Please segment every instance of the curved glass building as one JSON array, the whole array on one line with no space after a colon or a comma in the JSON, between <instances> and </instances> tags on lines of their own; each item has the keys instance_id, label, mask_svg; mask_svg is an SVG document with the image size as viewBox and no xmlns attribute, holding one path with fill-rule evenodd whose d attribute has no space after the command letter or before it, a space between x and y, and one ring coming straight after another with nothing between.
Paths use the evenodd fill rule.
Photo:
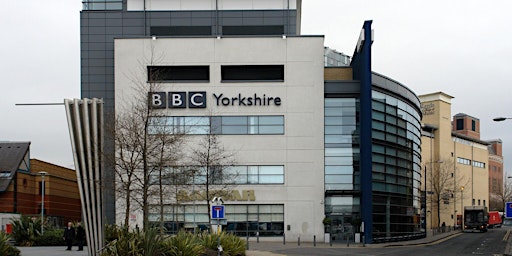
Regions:
<instances>
[{"instance_id":1,"label":"curved glass building","mask_svg":"<svg viewBox=\"0 0 512 256\"><path fill-rule=\"evenodd\" d=\"M421 225L423 208L420 195L421 177L421 124L421 112L419 99L410 89L396 81L380 74L371 71L368 66L359 65L357 51L350 67L325 67L325 99L324 103L325 123L325 170L325 214L331 225L326 226L326 231L335 239L349 233L363 233L367 242L381 242L400 239L414 239L426 235ZM358 79L357 75L367 77Z\"/></svg>"}]
</instances>

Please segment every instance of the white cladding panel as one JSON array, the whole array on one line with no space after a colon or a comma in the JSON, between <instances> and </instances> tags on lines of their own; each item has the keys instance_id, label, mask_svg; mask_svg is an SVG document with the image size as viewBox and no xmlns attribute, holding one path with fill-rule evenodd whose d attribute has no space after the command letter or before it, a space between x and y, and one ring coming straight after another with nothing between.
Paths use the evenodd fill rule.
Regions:
<instances>
[{"instance_id":1,"label":"white cladding panel","mask_svg":"<svg viewBox=\"0 0 512 256\"><path fill-rule=\"evenodd\" d=\"M128 0L127 7L128 11L139 11L144 10L144 1L145 3L145 9L149 11L161 11L165 10L170 11L207 10L214 10L218 7L218 10L261 10L284 9L291 9L293 10L297 8L296 0Z\"/></svg>"},{"instance_id":2,"label":"white cladding panel","mask_svg":"<svg viewBox=\"0 0 512 256\"><path fill-rule=\"evenodd\" d=\"M300 235L305 241L312 240L314 235L323 238L323 229L324 207L322 203L324 198L324 122L323 37L270 37L266 38L161 38L153 39L115 39L115 112L124 110L136 97L138 91L133 88L138 84L145 84L147 79L146 65L208 65L210 69L210 81L205 83L161 83L159 91L205 91L207 95L207 109L181 109L163 110L174 116L245 115L283 115L285 120L285 135L220 135L224 148L235 151L237 165L283 165L285 170L285 183L281 185L242 185L235 188L241 190L254 190L256 199L252 204L283 204L285 208L285 225L291 225L291 231L285 230L287 237L296 237ZM226 83L221 82L221 65L227 65L260 65L279 64L285 67L285 82L256 82L242 83L234 82ZM260 95L281 98L282 104L278 106L225 106L216 104L214 93L230 97ZM191 136L184 147L194 147L202 136ZM238 202L226 202L226 204L235 204Z\"/></svg>"}]
</instances>

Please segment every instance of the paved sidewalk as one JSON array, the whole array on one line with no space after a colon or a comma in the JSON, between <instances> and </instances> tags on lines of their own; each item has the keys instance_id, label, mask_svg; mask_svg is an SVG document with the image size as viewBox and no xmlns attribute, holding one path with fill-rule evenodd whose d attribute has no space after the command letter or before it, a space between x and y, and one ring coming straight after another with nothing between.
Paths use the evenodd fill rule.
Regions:
<instances>
[{"instance_id":1,"label":"paved sidewalk","mask_svg":"<svg viewBox=\"0 0 512 256\"><path fill-rule=\"evenodd\" d=\"M317 241L316 246L311 242L301 242L299 246L297 242L286 242L286 244L276 241L272 242L266 241L260 241L259 243L255 240L249 240L249 249L246 254L248 256L283 256L277 252L284 249L301 248L311 248L315 247L320 248L347 248L347 243L333 243L332 245ZM59 247L17 247L21 252L21 256L38 256L42 255L55 256L88 256L87 249L85 246L83 251L76 251L77 247L73 247L73 251L66 251L66 246L61 246ZM428 244L438 242L444 239L448 239L461 234L460 231L452 231L450 232L442 233L435 235L430 235L425 238L416 240L388 243L372 244L365 245L366 247L373 248L380 248L387 247L411 245ZM351 243L348 247L363 247L363 245Z\"/></svg>"}]
</instances>

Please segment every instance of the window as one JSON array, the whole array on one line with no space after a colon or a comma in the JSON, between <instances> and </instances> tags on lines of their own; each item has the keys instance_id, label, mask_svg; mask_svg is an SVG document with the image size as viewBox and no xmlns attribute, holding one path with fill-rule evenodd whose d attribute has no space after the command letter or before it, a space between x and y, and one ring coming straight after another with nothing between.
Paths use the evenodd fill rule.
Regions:
<instances>
[{"instance_id":1,"label":"window","mask_svg":"<svg viewBox=\"0 0 512 256\"><path fill-rule=\"evenodd\" d=\"M223 82L230 81L236 82L237 81L284 81L284 65L238 65L236 66L221 66L221 79Z\"/></svg>"},{"instance_id":2,"label":"window","mask_svg":"<svg viewBox=\"0 0 512 256\"><path fill-rule=\"evenodd\" d=\"M271 135L280 134L284 134L284 116L225 116L203 117L190 116L182 117L162 116L164 117L153 117L150 122L150 134L164 134L162 133L174 134L182 133L189 134L216 134L233 135L266 134Z\"/></svg>"},{"instance_id":3,"label":"window","mask_svg":"<svg viewBox=\"0 0 512 256\"><path fill-rule=\"evenodd\" d=\"M209 66L148 66L148 81L153 82L180 82L184 81L203 82L209 82Z\"/></svg>"},{"instance_id":4,"label":"window","mask_svg":"<svg viewBox=\"0 0 512 256\"><path fill-rule=\"evenodd\" d=\"M82 0L84 10L122 10L122 0L102 0L104 1L98 0L84 0L83 2Z\"/></svg>"},{"instance_id":5,"label":"window","mask_svg":"<svg viewBox=\"0 0 512 256\"><path fill-rule=\"evenodd\" d=\"M284 27L282 26L277 25L273 26L272 25L270 25L265 26L223 26L222 29L222 34L225 35L283 35L284 33Z\"/></svg>"},{"instance_id":6,"label":"window","mask_svg":"<svg viewBox=\"0 0 512 256\"><path fill-rule=\"evenodd\" d=\"M212 34L212 30L211 26L152 26L150 29L150 34L153 36L203 36Z\"/></svg>"},{"instance_id":7,"label":"window","mask_svg":"<svg viewBox=\"0 0 512 256\"><path fill-rule=\"evenodd\" d=\"M279 166L265 165L260 166L258 165L240 165L238 166L212 166L209 172L210 172L209 183L212 184L284 184L284 166L280 165ZM206 180L206 170L204 167L183 166L179 167L166 168L163 172L162 175L156 174L151 175L149 184L154 185L161 183L164 185L176 185L199 184L205 184Z\"/></svg>"},{"instance_id":8,"label":"window","mask_svg":"<svg viewBox=\"0 0 512 256\"><path fill-rule=\"evenodd\" d=\"M456 130L463 130L464 128L464 119L456 119Z\"/></svg>"},{"instance_id":9,"label":"window","mask_svg":"<svg viewBox=\"0 0 512 256\"><path fill-rule=\"evenodd\" d=\"M472 120L472 131L476 131L476 121L474 120Z\"/></svg>"}]
</instances>

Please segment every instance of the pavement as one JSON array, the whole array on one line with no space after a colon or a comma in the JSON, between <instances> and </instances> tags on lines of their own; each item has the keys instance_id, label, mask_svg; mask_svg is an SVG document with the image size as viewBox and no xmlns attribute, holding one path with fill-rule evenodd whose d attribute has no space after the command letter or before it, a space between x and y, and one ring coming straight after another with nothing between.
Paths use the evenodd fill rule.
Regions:
<instances>
[{"instance_id":1,"label":"pavement","mask_svg":"<svg viewBox=\"0 0 512 256\"><path fill-rule=\"evenodd\" d=\"M246 256L280 256L284 255L275 252L285 249L300 248L347 248L347 243L333 243L332 245L328 243L318 242L315 244L311 242L286 242L284 245L282 241L263 241L249 240L249 248L246 252ZM415 240L397 242L373 244L361 244L349 243L348 247L359 247L378 248L402 246L428 244L439 242L461 234L461 231L451 231L449 232L434 234L427 234L426 238ZM38 256L42 255L55 256L88 256L87 247L84 247L84 251L76 251L77 247L75 246L72 251L66 251L66 246L60 246L58 247L17 247L21 252L21 256ZM507 251L512 250L507 245Z\"/></svg>"}]
</instances>

